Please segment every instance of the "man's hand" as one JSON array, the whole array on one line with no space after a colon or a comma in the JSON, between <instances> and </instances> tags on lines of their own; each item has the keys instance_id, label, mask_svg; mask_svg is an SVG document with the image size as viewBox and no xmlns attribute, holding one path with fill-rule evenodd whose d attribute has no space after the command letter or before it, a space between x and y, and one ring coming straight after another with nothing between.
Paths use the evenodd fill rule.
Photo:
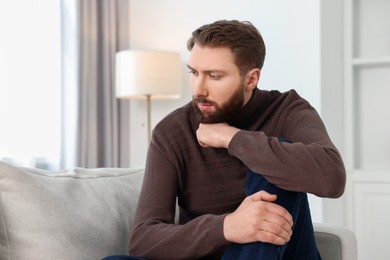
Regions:
<instances>
[{"instance_id":1,"label":"man's hand","mask_svg":"<svg viewBox=\"0 0 390 260\"><path fill-rule=\"evenodd\" d=\"M201 123L196 133L199 144L204 147L227 148L230 142L233 137L240 129L230 126L225 123L209 124L205 124Z\"/></svg>"},{"instance_id":2,"label":"man's hand","mask_svg":"<svg viewBox=\"0 0 390 260\"><path fill-rule=\"evenodd\" d=\"M290 240L292 233L292 227L293 223L292 218L288 211L279 205L273 203L276 199L276 195L270 194L264 191L260 191L250 196L246 197L239 207L232 213L226 216L223 225L224 236L228 241L236 243L265 242L277 245L283 245Z\"/></svg>"}]
</instances>

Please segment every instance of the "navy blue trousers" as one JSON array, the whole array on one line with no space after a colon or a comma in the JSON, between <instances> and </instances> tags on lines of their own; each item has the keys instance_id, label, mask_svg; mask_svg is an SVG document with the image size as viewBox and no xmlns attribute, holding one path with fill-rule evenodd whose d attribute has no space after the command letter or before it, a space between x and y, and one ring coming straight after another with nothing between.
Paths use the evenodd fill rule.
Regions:
<instances>
[{"instance_id":1,"label":"navy blue trousers","mask_svg":"<svg viewBox=\"0 0 390 260\"><path fill-rule=\"evenodd\" d=\"M292 236L289 242L282 246L278 246L273 244L259 242L244 244L233 244L226 250L222 259L225 260L239 259L244 260L248 259L275 260L285 259L292 260L316 260L321 259L316 245L310 211L306 193L286 191L277 187L266 180L263 176L248 169L245 191L247 195L251 195L261 190L277 195L277 199L275 203L287 209L293 218L293 231Z\"/></svg>"}]
</instances>

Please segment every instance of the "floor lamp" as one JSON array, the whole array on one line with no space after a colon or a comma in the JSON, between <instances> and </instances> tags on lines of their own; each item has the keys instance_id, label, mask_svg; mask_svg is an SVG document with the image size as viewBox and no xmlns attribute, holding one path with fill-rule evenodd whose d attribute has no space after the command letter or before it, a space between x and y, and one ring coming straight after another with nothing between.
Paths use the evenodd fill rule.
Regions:
<instances>
[{"instance_id":1,"label":"floor lamp","mask_svg":"<svg viewBox=\"0 0 390 260\"><path fill-rule=\"evenodd\" d=\"M148 143L150 143L151 131L151 99L162 99L179 98L181 93L182 84L181 61L179 53L160 51L144 51L127 50L116 53L116 80L116 97L123 99L147 99L147 131Z\"/></svg>"}]
</instances>

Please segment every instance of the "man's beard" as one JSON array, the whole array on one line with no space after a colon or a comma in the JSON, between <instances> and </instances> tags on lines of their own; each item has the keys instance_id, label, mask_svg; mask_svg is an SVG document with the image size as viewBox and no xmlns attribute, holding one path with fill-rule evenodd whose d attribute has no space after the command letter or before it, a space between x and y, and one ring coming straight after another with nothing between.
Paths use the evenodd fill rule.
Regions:
<instances>
[{"instance_id":1,"label":"man's beard","mask_svg":"<svg viewBox=\"0 0 390 260\"><path fill-rule=\"evenodd\" d=\"M220 123L229 121L235 113L239 111L243 105L244 101L244 94L243 90L245 85L241 82L240 86L234 94L230 97L228 101L221 106L212 101L210 101L205 98L200 97L196 98L193 98L192 104L197 113L198 117L202 123L212 124L213 123ZM217 110L212 113L205 111L201 111L198 106L199 103L208 103L212 105Z\"/></svg>"}]
</instances>

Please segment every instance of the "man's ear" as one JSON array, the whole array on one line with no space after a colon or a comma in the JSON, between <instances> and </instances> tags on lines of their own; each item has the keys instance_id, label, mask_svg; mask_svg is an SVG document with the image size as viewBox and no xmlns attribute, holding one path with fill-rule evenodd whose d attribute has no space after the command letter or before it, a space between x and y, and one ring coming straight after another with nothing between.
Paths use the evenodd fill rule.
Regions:
<instances>
[{"instance_id":1,"label":"man's ear","mask_svg":"<svg viewBox=\"0 0 390 260\"><path fill-rule=\"evenodd\" d=\"M256 88L260 78L260 73L261 73L260 69L256 68L255 68L251 70L246 74L246 79L245 90L247 91L251 91Z\"/></svg>"}]
</instances>

